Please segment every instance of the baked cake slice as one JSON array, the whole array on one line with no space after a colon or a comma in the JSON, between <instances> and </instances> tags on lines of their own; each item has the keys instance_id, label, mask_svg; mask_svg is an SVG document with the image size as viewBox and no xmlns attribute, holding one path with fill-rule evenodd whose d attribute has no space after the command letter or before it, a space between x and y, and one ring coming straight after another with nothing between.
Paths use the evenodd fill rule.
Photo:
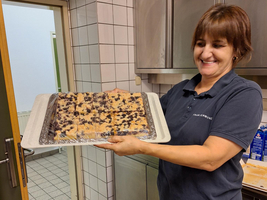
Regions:
<instances>
[{"instance_id":1,"label":"baked cake slice","mask_svg":"<svg viewBox=\"0 0 267 200\"><path fill-rule=\"evenodd\" d=\"M87 139L95 139L96 137L96 127L95 120L98 114L96 113L87 113L85 114L81 114L79 115L79 119L77 131L80 138Z\"/></svg>"},{"instance_id":2,"label":"baked cake slice","mask_svg":"<svg viewBox=\"0 0 267 200\"><path fill-rule=\"evenodd\" d=\"M144 114L145 113L143 101L141 93L130 93L130 95L127 99L127 103L129 106L128 110L126 111L136 111L140 112Z\"/></svg>"},{"instance_id":3,"label":"baked cake slice","mask_svg":"<svg viewBox=\"0 0 267 200\"><path fill-rule=\"evenodd\" d=\"M118 112L125 111L129 110L128 98L130 97L130 93L108 93L108 97L110 106L110 112Z\"/></svg>"},{"instance_id":4,"label":"baked cake slice","mask_svg":"<svg viewBox=\"0 0 267 200\"><path fill-rule=\"evenodd\" d=\"M103 112L99 113L97 118L95 119L96 129L96 137L99 138L106 138L110 136L114 135L114 131L113 126L114 122L114 118L112 113L108 113Z\"/></svg>"},{"instance_id":5,"label":"baked cake slice","mask_svg":"<svg viewBox=\"0 0 267 200\"><path fill-rule=\"evenodd\" d=\"M62 113L68 114L69 113L73 114L75 112L76 106L77 95L73 93L59 93L57 103L57 112L61 114Z\"/></svg>"},{"instance_id":6,"label":"baked cake slice","mask_svg":"<svg viewBox=\"0 0 267 200\"><path fill-rule=\"evenodd\" d=\"M72 114L58 113L57 112L54 124L54 131L55 135L54 139L57 140L76 140L77 138L77 127L78 121L76 117Z\"/></svg>"},{"instance_id":7,"label":"baked cake slice","mask_svg":"<svg viewBox=\"0 0 267 200\"><path fill-rule=\"evenodd\" d=\"M140 112L145 113L142 96L141 97L141 93L108 93L108 95L110 106L110 111L113 112L121 112L136 111Z\"/></svg>"},{"instance_id":8,"label":"baked cake slice","mask_svg":"<svg viewBox=\"0 0 267 200\"><path fill-rule=\"evenodd\" d=\"M139 137L143 136L147 136L149 133L149 129L146 117L143 113L137 112L122 112L118 113L115 113L114 116L114 134L117 135L121 136L124 135L133 135Z\"/></svg>"},{"instance_id":9,"label":"baked cake slice","mask_svg":"<svg viewBox=\"0 0 267 200\"><path fill-rule=\"evenodd\" d=\"M76 106L76 110L79 114L83 114L90 113L92 111L93 99L94 93L88 92L84 93L78 93L77 98Z\"/></svg>"},{"instance_id":10,"label":"baked cake slice","mask_svg":"<svg viewBox=\"0 0 267 200\"><path fill-rule=\"evenodd\" d=\"M99 92L101 93L94 93L93 96L93 106L92 104L93 111L91 112L109 112L110 108L109 100L108 98L108 94L103 92Z\"/></svg>"}]
</instances>

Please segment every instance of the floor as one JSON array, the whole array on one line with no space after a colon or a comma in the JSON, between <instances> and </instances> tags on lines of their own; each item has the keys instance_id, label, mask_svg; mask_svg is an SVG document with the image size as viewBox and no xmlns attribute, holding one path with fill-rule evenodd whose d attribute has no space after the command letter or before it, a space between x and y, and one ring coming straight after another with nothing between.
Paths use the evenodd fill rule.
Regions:
<instances>
[{"instance_id":1,"label":"floor","mask_svg":"<svg viewBox=\"0 0 267 200\"><path fill-rule=\"evenodd\" d=\"M26 161L27 170L28 176L28 185L29 199L32 200L71 200L71 197L69 179L68 164L67 155L66 151L62 150L58 153L46 156L40 156L36 159Z\"/></svg>"}]
</instances>

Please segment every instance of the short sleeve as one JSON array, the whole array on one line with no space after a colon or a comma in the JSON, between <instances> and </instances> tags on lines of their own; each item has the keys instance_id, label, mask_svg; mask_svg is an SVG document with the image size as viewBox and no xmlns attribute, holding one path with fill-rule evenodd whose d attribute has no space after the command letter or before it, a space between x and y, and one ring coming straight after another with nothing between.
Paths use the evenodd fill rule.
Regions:
<instances>
[{"instance_id":1,"label":"short sleeve","mask_svg":"<svg viewBox=\"0 0 267 200\"><path fill-rule=\"evenodd\" d=\"M233 94L223 103L218 108L212 123L210 134L211 135L222 137L230 140L239 145L244 149L247 149L253 138L257 130L262 117L262 96L260 91L254 88L247 88Z\"/></svg>"}]
</instances>

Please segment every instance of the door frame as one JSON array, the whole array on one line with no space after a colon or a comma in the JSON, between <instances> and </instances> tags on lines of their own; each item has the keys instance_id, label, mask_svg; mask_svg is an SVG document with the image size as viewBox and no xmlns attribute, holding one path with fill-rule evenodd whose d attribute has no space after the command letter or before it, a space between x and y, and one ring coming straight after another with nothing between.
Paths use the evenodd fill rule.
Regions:
<instances>
[{"instance_id":1,"label":"door frame","mask_svg":"<svg viewBox=\"0 0 267 200\"><path fill-rule=\"evenodd\" d=\"M0 47L2 56L3 70L7 94L8 105L10 113L10 118L13 135L13 139L15 148L16 161L18 168L18 173L22 200L29 200L27 185L27 183L25 187L23 186L22 173L20 169L20 162L18 145L21 141L18 122L16 105L14 91L12 77L10 64L7 41L2 6L2 0L0 0ZM76 91L75 81L74 81L72 53L71 48L71 40L69 24L68 2L61 0L4 0L6 1L24 3L36 4L50 6L56 6L61 8L62 14L62 26L64 45L66 69L67 73L68 85L68 91ZM75 182L71 183L71 188L75 191L76 195L71 198L76 199L83 196L82 182L81 163L81 147L67 147L68 155L68 159L69 167L75 172L70 175ZM23 160L23 166L25 172L26 170L26 166ZM20 150L23 155L23 149L21 148Z\"/></svg>"}]
</instances>

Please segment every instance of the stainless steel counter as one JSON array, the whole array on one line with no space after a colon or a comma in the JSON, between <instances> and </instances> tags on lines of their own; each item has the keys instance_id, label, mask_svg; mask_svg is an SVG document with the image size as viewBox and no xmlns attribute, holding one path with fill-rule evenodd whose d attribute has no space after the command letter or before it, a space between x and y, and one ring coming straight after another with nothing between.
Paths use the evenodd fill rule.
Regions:
<instances>
[{"instance_id":1,"label":"stainless steel counter","mask_svg":"<svg viewBox=\"0 0 267 200\"><path fill-rule=\"evenodd\" d=\"M127 157L137 161L148 165L154 168L158 169L158 167L159 159L155 157L149 156L148 155L136 154L137 155L125 156Z\"/></svg>"}]
</instances>

